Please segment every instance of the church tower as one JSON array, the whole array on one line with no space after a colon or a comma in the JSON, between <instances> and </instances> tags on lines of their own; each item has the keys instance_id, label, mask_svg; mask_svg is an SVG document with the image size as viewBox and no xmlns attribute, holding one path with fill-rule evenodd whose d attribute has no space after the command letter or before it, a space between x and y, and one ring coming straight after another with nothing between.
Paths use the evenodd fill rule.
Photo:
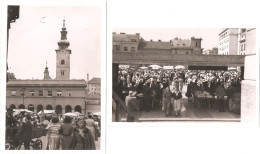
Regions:
<instances>
[{"instance_id":1,"label":"church tower","mask_svg":"<svg viewBox=\"0 0 260 154\"><path fill-rule=\"evenodd\" d=\"M44 72L44 80L51 79L51 77L49 75L48 66L47 68L47 63L46 61L46 66Z\"/></svg>"},{"instance_id":2,"label":"church tower","mask_svg":"<svg viewBox=\"0 0 260 154\"><path fill-rule=\"evenodd\" d=\"M70 58L71 50L68 48L70 44L68 40L67 42L67 33L65 25L65 20L63 20L63 25L61 33L61 39L58 43L59 48L55 50L56 52L56 80L69 80L70 78Z\"/></svg>"}]
</instances>

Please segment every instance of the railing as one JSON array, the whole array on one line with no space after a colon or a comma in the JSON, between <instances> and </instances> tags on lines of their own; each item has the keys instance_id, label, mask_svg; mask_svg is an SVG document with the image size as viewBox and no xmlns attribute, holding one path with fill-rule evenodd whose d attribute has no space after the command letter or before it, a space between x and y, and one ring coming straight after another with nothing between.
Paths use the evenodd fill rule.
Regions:
<instances>
[{"instance_id":1,"label":"railing","mask_svg":"<svg viewBox=\"0 0 260 154\"><path fill-rule=\"evenodd\" d=\"M121 99L116 92L113 91L112 96L113 99L116 103L116 112L115 121L117 122L121 121L118 119L120 118L119 113L120 115L120 105L127 113L128 114L131 116L136 117L127 107L124 102L124 101L121 100Z\"/></svg>"}]
</instances>

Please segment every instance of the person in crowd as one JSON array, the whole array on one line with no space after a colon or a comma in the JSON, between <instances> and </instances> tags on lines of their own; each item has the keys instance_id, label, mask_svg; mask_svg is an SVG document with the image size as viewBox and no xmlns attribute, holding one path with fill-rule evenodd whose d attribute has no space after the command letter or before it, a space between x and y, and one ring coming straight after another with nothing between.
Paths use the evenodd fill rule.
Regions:
<instances>
[{"instance_id":1,"label":"person in crowd","mask_svg":"<svg viewBox=\"0 0 260 154\"><path fill-rule=\"evenodd\" d=\"M74 128L71 123L71 118L68 116L66 116L64 120L62 126L61 124L60 132L62 140L62 149L65 150L69 150L72 139L72 135L74 130Z\"/></svg>"},{"instance_id":2,"label":"person in crowd","mask_svg":"<svg viewBox=\"0 0 260 154\"><path fill-rule=\"evenodd\" d=\"M182 99L181 101L182 95L178 88L177 87L173 90L175 91L171 94L171 97L173 97L173 101L172 103L174 104L172 104L174 107L175 115L176 117L180 116L181 109L182 105Z\"/></svg>"},{"instance_id":3,"label":"person in crowd","mask_svg":"<svg viewBox=\"0 0 260 154\"><path fill-rule=\"evenodd\" d=\"M20 133L20 138L24 144L24 149L26 150L30 150L30 142L32 138L32 130L33 126L31 122L31 116L30 114L26 114L25 118L25 120L26 118L25 123L22 124L22 127Z\"/></svg>"},{"instance_id":4,"label":"person in crowd","mask_svg":"<svg viewBox=\"0 0 260 154\"><path fill-rule=\"evenodd\" d=\"M171 93L169 87L166 87L166 88L163 94L163 106L165 111L165 115L166 117L170 115L171 109Z\"/></svg>"},{"instance_id":5,"label":"person in crowd","mask_svg":"<svg viewBox=\"0 0 260 154\"><path fill-rule=\"evenodd\" d=\"M219 112L225 112L224 108L225 106L224 102L225 90L223 86L223 82L221 82L221 83L217 85L216 92L215 91L217 99L219 107Z\"/></svg>"},{"instance_id":6,"label":"person in crowd","mask_svg":"<svg viewBox=\"0 0 260 154\"><path fill-rule=\"evenodd\" d=\"M143 86L144 103L145 109L148 113L149 112L151 108L152 98L151 100L152 91L149 85L150 85L150 81L147 81Z\"/></svg>"},{"instance_id":7,"label":"person in crowd","mask_svg":"<svg viewBox=\"0 0 260 154\"><path fill-rule=\"evenodd\" d=\"M61 148L61 142L60 131L61 125L59 123L59 118L55 116L54 116L51 121L51 123L45 128L48 129L47 137L48 143L48 149L51 150L60 150Z\"/></svg>"},{"instance_id":8,"label":"person in crowd","mask_svg":"<svg viewBox=\"0 0 260 154\"><path fill-rule=\"evenodd\" d=\"M74 131L71 144L70 147L71 150L96 150L94 139L92 135L90 130L86 127L86 121L83 119L79 119L77 123L77 126Z\"/></svg>"},{"instance_id":9,"label":"person in crowd","mask_svg":"<svg viewBox=\"0 0 260 154\"><path fill-rule=\"evenodd\" d=\"M16 126L16 123L18 123L18 119L17 121L13 116L13 110L10 108L8 108L6 114L6 138L7 140L11 139L14 132L13 131L12 127Z\"/></svg>"},{"instance_id":10,"label":"person in crowd","mask_svg":"<svg viewBox=\"0 0 260 154\"><path fill-rule=\"evenodd\" d=\"M134 111L139 110L139 109L135 102L136 98L137 97L133 97L133 91L129 91L129 95L127 97L126 95L125 102L127 107L129 111L130 111L133 115ZM126 121L129 122L134 122L135 117L133 117L135 116L128 113L127 116L127 117Z\"/></svg>"},{"instance_id":11,"label":"person in crowd","mask_svg":"<svg viewBox=\"0 0 260 154\"><path fill-rule=\"evenodd\" d=\"M92 135L96 142L98 140L98 136L96 136L96 132L95 132L97 128L98 130L97 126L98 127L95 122L92 115L90 113L85 121L86 121L86 126L90 131Z\"/></svg>"}]
</instances>

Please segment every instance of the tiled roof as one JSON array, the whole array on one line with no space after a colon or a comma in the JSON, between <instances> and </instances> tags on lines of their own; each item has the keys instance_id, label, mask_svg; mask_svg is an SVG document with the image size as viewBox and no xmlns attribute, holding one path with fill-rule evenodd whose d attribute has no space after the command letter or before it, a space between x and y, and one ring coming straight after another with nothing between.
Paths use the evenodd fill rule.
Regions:
<instances>
[{"instance_id":1,"label":"tiled roof","mask_svg":"<svg viewBox=\"0 0 260 154\"><path fill-rule=\"evenodd\" d=\"M138 37L136 34L113 34L113 42L131 42L132 39L136 40L136 42L137 42L139 38Z\"/></svg>"},{"instance_id":2,"label":"tiled roof","mask_svg":"<svg viewBox=\"0 0 260 154\"><path fill-rule=\"evenodd\" d=\"M87 83L92 84L100 84L101 82L101 78L94 78L96 77L93 78Z\"/></svg>"}]
</instances>

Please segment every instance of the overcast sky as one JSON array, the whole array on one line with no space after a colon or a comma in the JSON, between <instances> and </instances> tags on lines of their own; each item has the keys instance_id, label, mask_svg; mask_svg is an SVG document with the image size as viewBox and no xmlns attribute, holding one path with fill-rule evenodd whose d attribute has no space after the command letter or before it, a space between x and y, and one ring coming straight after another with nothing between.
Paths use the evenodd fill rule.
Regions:
<instances>
[{"instance_id":1,"label":"overcast sky","mask_svg":"<svg viewBox=\"0 0 260 154\"><path fill-rule=\"evenodd\" d=\"M60 39L61 35L60 33L63 23L64 16L66 21L66 27L68 32L67 39L70 43L69 47L72 51L70 65L70 75L71 79L86 79L88 72L91 80L92 77L101 77L101 12L101 8L97 7L68 7L64 6L58 7L26 6L20 6L20 17L15 22L11 24L11 28L9 32L9 40L8 63L11 72L13 72L18 79L43 79L44 75L43 74L47 61L49 69L50 75L53 79L56 77L56 53L55 49L59 49L57 43Z\"/></svg>"},{"instance_id":2,"label":"overcast sky","mask_svg":"<svg viewBox=\"0 0 260 154\"><path fill-rule=\"evenodd\" d=\"M202 38L202 48L204 48L204 50L211 49L214 47L218 47L218 33L219 35L221 29L219 28L124 28L126 29L120 28L113 29L113 31L117 33L124 32L130 34L140 33L140 36L146 40L147 42L151 39L155 41L158 41L159 39L163 41L169 41L177 37L183 39L189 39L193 36L197 38Z\"/></svg>"}]
</instances>

